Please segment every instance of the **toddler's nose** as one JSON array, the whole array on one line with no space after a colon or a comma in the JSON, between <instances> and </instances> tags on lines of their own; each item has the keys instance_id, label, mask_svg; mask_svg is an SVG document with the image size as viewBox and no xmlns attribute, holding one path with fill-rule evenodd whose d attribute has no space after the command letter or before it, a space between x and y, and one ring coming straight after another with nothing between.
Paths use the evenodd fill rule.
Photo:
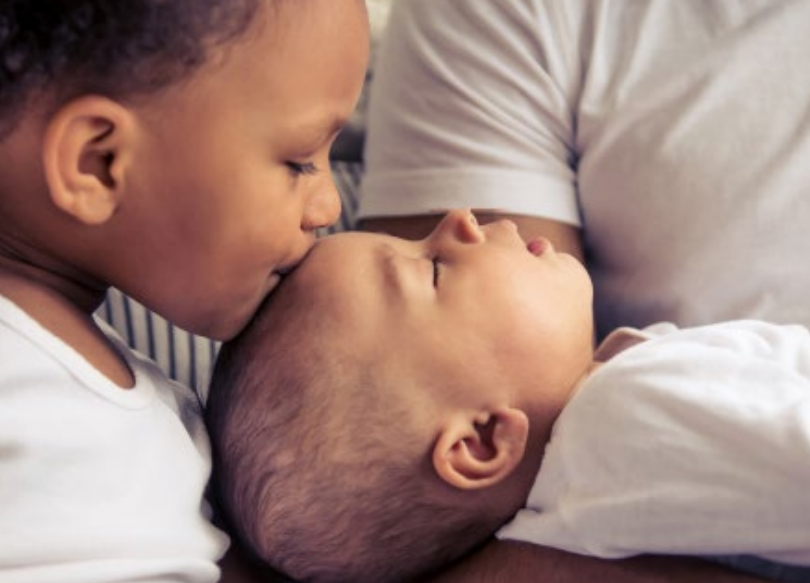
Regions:
<instances>
[{"instance_id":1,"label":"toddler's nose","mask_svg":"<svg viewBox=\"0 0 810 583\"><path fill-rule=\"evenodd\" d=\"M336 222L340 215L341 209L341 200L336 186L330 177L327 184L313 192L306 204L302 218L302 229L306 231L313 231L317 229L327 227Z\"/></svg>"}]
</instances>

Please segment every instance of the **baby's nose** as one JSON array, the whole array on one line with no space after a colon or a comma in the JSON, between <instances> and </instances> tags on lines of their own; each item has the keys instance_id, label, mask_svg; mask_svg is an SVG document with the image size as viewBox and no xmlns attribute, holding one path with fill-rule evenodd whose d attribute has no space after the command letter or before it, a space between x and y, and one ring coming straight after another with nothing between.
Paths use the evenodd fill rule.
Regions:
<instances>
[{"instance_id":1,"label":"baby's nose","mask_svg":"<svg viewBox=\"0 0 810 583\"><path fill-rule=\"evenodd\" d=\"M479 243L485 241L485 236L474 215L469 209L458 209L448 212L436 228L430 237L447 237L465 243Z\"/></svg>"}]
</instances>

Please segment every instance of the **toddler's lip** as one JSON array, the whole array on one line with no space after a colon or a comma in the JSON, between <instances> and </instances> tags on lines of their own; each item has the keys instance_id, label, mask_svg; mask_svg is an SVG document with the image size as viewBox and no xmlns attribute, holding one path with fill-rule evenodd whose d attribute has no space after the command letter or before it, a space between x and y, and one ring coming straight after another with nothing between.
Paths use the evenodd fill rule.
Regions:
<instances>
[{"instance_id":1,"label":"toddler's lip","mask_svg":"<svg viewBox=\"0 0 810 583\"><path fill-rule=\"evenodd\" d=\"M296 265L282 265L271 271L267 279L268 283L268 293L273 290L281 283L281 281L295 269Z\"/></svg>"},{"instance_id":2,"label":"toddler's lip","mask_svg":"<svg viewBox=\"0 0 810 583\"><path fill-rule=\"evenodd\" d=\"M293 271L295 266L291 265L287 266L281 266L277 268L273 271L273 275L278 275L276 276L284 277Z\"/></svg>"},{"instance_id":3,"label":"toddler's lip","mask_svg":"<svg viewBox=\"0 0 810 583\"><path fill-rule=\"evenodd\" d=\"M538 256L538 257L546 253L555 251L554 250L553 246L549 240L543 237L536 237L528 242L526 246L527 250L533 255Z\"/></svg>"},{"instance_id":4,"label":"toddler's lip","mask_svg":"<svg viewBox=\"0 0 810 583\"><path fill-rule=\"evenodd\" d=\"M274 277L284 278L296 269L300 265L313 249L314 245L310 244L300 255L291 259L286 257L286 262L275 267L271 274Z\"/></svg>"},{"instance_id":5,"label":"toddler's lip","mask_svg":"<svg viewBox=\"0 0 810 583\"><path fill-rule=\"evenodd\" d=\"M297 260L292 261L279 265L274 269L273 274L282 277L282 278L288 275L296 269L300 264L306 256L306 253L304 256Z\"/></svg>"},{"instance_id":6,"label":"toddler's lip","mask_svg":"<svg viewBox=\"0 0 810 583\"><path fill-rule=\"evenodd\" d=\"M282 282L282 276L278 272L274 271L267 277L266 284L265 294L269 294L271 292Z\"/></svg>"}]
</instances>

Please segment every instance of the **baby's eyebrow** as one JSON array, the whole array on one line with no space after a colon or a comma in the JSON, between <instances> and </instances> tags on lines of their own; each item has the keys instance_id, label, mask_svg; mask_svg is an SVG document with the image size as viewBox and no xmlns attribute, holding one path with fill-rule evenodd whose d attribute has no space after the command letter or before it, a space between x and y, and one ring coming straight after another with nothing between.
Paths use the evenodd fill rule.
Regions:
<instances>
[{"instance_id":1,"label":"baby's eyebrow","mask_svg":"<svg viewBox=\"0 0 810 583\"><path fill-rule=\"evenodd\" d=\"M379 244L375 251L375 265L380 267L379 272L382 285L386 298L390 298L391 294L398 297L403 297L405 288L403 278L402 264L398 259L401 255L395 247L384 242Z\"/></svg>"}]
</instances>

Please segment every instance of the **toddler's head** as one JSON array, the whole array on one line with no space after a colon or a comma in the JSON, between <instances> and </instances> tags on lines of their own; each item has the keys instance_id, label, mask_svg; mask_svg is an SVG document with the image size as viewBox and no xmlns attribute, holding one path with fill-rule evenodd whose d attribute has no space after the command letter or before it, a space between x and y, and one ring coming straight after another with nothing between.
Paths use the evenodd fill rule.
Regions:
<instances>
[{"instance_id":1,"label":"toddler's head","mask_svg":"<svg viewBox=\"0 0 810 583\"><path fill-rule=\"evenodd\" d=\"M550 427L576 381L591 362L591 284L582 266L572 257L556 253L545 239L525 244L510 222L479 226L469 212L451 212L425 241L412 242L380 235L348 233L319 240L303 264L284 281L241 335L223 347L214 373L207 411L214 445L218 494L235 531L260 559L296 578L309 581L404 581L450 562L486 539L523 504L531 486Z\"/></svg>"},{"instance_id":2,"label":"toddler's head","mask_svg":"<svg viewBox=\"0 0 810 583\"><path fill-rule=\"evenodd\" d=\"M64 278L87 296L114 285L174 322L194 332L225 339L238 332L271 288L309 251L316 229L336 220L340 204L329 170L328 151L340 126L351 113L362 86L368 51L367 20L363 0L60 0L43 4L22 0L8 0L0 6L0 240L2 266L42 280Z\"/></svg>"},{"instance_id":3,"label":"toddler's head","mask_svg":"<svg viewBox=\"0 0 810 583\"><path fill-rule=\"evenodd\" d=\"M47 104L43 115L53 111L72 98L86 94L100 94L120 99L153 93L190 75L205 62L214 48L242 35L250 25L262 0L216 0L167 2L143 0L110 3L97 0L59 1L37 5L25 0L6 0L0 10L0 124L0 136L8 134L19 120L41 105Z\"/></svg>"}]
</instances>

